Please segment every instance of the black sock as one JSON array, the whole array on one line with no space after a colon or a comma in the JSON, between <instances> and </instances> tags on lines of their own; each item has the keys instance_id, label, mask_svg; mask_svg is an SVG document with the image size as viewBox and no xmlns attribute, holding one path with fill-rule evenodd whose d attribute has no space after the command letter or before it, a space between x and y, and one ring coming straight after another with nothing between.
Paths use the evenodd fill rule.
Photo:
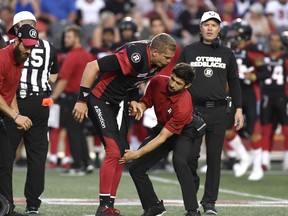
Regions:
<instances>
[{"instance_id":1,"label":"black sock","mask_svg":"<svg viewBox=\"0 0 288 216\"><path fill-rule=\"evenodd\" d=\"M101 194L99 199L100 201L100 206L105 206L109 207L110 205L110 196L101 196Z\"/></svg>"},{"instance_id":2,"label":"black sock","mask_svg":"<svg viewBox=\"0 0 288 216\"><path fill-rule=\"evenodd\" d=\"M110 202L109 206L112 208L114 208L114 206L115 198L113 197L114 198L110 197Z\"/></svg>"}]
</instances>

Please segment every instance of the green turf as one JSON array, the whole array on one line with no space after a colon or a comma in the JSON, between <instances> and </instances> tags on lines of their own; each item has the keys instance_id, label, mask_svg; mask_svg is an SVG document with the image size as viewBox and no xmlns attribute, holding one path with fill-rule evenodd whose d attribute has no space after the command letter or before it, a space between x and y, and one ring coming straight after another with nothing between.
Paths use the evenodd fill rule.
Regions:
<instances>
[{"instance_id":1,"label":"green turf","mask_svg":"<svg viewBox=\"0 0 288 216\"><path fill-rule=\"evenodd\" d=\"M245 215L250 216L267 216L288 216L288 173L276 172L272 172L267 173L262 181L254 182L247 181L247 175L240 178L234 178L232 172L222 172L221 183L219 197L219 204L217 204L218 215L237 216L241 216ZM59 170L46 171L46 187L42 198L46 200L42 205L40 209L41 215L54 216L74 216L95 215L95 211L97 207L98 191L99 180L98 171L86 176L80 177L65 177L59 175ZM163 199L166 203L170 200L182 200L179 186L176 177L174 173L156 172L151 173L155 189L160 199ZM118 191L117 199L123 201L123 199L137 201L137 205L118 205L116 200L116 207L121 211L123 216L134 216L141 215L142 211L134 185L128 173L124 172ZM24 198L23 192L25 173L25 169L16 169L13 176L14 182L14 198ZM49 199L63 198L70 199L88 199L93 201L88 205L82 205L70 203L66 205L58 204L53 204L45 202ZM166 205L167 211L166 216L179 216L184 214L184 208L182 204L175 206ZM25 204L17 199L16 210L22 213L25 208ZM203 187L205 175L201 174L201 185L198 195L199 201L203 193ZM237 202L249 202L251 206L237 206ZM280 203L284 203L284 207L276 207ZM225 203L235 204L232 206L226 206ZM268 205L272 203L274 206ZM260 204L264 206L256 206ZM203 212L202 208L199 209Z\"/></svg>"}]
</instances>

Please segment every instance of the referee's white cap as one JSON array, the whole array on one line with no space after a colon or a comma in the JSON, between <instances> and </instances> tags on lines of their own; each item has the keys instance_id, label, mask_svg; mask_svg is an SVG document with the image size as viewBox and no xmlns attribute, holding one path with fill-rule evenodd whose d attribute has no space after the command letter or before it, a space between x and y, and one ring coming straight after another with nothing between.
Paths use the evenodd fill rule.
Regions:
<instances>
[{"instance_id":1,"label":"referee's white cap","mask_svg":"<svg viewBox=\"0 0 288 216\"><path fill-rule=\"evenodd\" d=\"M204 12L201 18L200 23L201 25L204 21L205 22L210 19L214 19L218 21L220 24L222 21L219 15L219 14L213 11L206 11L208 12Z\"/></svg>"},{"instance_id":2,"label":"referee's white cap","mask_svg":"<svg viewBox=\"0 0 288 216\"><path fill-rule=\"evenodd\" d=\"M21 11L14 15L13 20L13 25L8 31L9 34L16 35L15 28L14 30L15 25L16 25L20 22L26 20L32 20L36 22L36 17L33 15L34 14L28 11Z\"/></svg>"}]
</instances>

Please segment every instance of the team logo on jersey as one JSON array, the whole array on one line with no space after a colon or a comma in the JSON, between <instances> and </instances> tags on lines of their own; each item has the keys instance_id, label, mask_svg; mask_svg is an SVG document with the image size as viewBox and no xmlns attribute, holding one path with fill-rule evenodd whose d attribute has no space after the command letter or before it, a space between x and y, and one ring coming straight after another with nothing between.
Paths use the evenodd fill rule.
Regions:
<instances>
[{"instance_id":1,"label":"team logo on jersey","mask_svg":"<svg viewBox=\"0 0 288 216\"><path fill-rule=\"evenodd\" d=\"M213 70L210 68L206 68L204 71L204 75L207 77L212 77L213 75Z\"/></svg>"},{"instance_id":2,"label":"team logo on jersey","mask_svg":"<svg viewBox=\"0 0 288 216\"><path fill-rule=\"evenodd\" d=\"M131 55L131 59L133 63L139 63L141 59L141 55L138 53L134 53Z\"/></svg>"},{"instance_id":3,"label":"team logo on jersey","mask_svg":"<svg viewBox=\"0 0 288 216\"><path fill-rule=\"evenodd\" d=\"M172 113L172 108L171 107L167 110L168 114L170 114Z\"/></svg>"}]
</instances>

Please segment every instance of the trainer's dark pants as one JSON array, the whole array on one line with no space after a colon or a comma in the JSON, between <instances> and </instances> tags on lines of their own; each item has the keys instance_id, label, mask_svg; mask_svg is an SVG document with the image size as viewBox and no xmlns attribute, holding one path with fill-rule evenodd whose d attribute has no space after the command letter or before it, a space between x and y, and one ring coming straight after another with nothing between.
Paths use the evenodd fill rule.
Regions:
<instances>
[{"instance_id":1,"label":"trainer's dark pants","mask_svg":"<svg viewBox=\"0 0 288 216\"><path fill-rule=\"evenodd\" d=\"M27 173L24 193L26 198L27 206L32 207L38 208L41 203L40 197L44 190L45 178L45 165L47 156L48 148L48 129L49 107L42 107L42 101L45 96L30 96L24 99L17 98L18 107L21 114L30 118L33 124L33 125L30 129L26 131L17 129L17 126L11 118L5 117L4 119L11 145L13 153L13 159L15 159L16 151L21 140L23 138L27 156Z\"/></svg>"},{"instance_id":2,"label":"trainer's dark pants","mask_svg":"<svg viewBox=\"0 0 288 216\"><path fill-rule=\"evenodd\" d=\"M197 188L194 182L199 182L199 178L197 174L197 161L199 157L200 146L194 145L193 139L189 136L189 132L185 135L174 135L170 138L158 148L136 160L133 161L129 170L131 176L133 180L137 190L143 209L147 209L153 206L159 200L155 192L151 181L147 173L150 168L160 160L166 156L173 149L173 162L174 168L178 178L180 184L185 207L186 210L198 209L197 195ZM158 125L150 131L149 137L147 137L139 148L145 145L159 134L161 127Z\"/></svg>"},{"instance_id":3,"label":"trainer's dark pants","mask_svg":"<svg viewBox=\"0 0 288 216\"><path fill-rule=\"evenodd\" d=\"M226 128L227 122L226 118L228 117L226 110L226 105L210 108L199 106L195 106L202 115L203 118L207 125L205 132L206 154L207 171L206 176L205 187L205 191L201 203L213 203L217 200L219 188L220 181L220 177L221 157L224 139ZM197 146L201 145L202 140L201 138L195 140ZM197 184L199 188L199 182L194 183Z\"/></svg>"},{"instance_id":4,"label":"trainer's dark pants","mask_svg":"<svg viewBox=\"0 0 288 216\"><path fill-rule=\"evenodd\" d=\"M0 194L4 196L9 202L12 208L14 208L13 202L12 181L13 158L12 150L11 147L7 133L7 131L3 120L1 118L0 123Z\"/></svg>"}]
</instances>

